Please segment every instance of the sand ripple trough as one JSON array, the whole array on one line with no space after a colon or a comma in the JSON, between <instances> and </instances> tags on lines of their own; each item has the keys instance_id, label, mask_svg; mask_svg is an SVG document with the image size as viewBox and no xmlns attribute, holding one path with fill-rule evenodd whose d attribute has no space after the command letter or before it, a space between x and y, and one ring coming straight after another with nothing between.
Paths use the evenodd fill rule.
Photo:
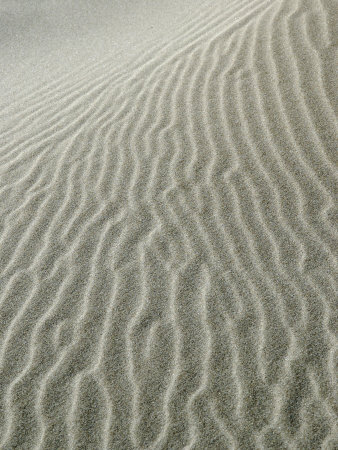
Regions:
<instances>
[{"instance_id":1,"label":"sand ripple trough","mask_svg":"<svg viewBox=\"0 0 338 450\"><path fill-rule=\"evenodd\" d=\"M276 449L338 449L338 435L335 396L337 361L337 150L338 136L336 79L338 6L334 0L235 0L209 3L196 10L167 42L160 42L124 65L116 66L113 56L15 96L0 113L0 449Z\"/></svg>"}]
</instances>

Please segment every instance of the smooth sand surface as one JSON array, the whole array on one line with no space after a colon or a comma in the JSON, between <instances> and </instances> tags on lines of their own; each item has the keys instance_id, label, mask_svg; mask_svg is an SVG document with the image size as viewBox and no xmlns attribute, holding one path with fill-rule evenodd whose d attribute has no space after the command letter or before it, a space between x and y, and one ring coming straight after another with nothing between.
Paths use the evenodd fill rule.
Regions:
<instances>
[{"instance_id":1,"label":"smooth sand surface","mask_svg":"<svg viewBox=\"0 0 338 450\"><path fill-rule=\"evenodd\" d=\"M338 86L337 79L338 4L336 0L159 0L1 1L0 8L0 449L88 449L92 450L189 449L267 449L334 450L338 448L336 388L337 384L337 200Z\"/></svg>"}]
</instances>

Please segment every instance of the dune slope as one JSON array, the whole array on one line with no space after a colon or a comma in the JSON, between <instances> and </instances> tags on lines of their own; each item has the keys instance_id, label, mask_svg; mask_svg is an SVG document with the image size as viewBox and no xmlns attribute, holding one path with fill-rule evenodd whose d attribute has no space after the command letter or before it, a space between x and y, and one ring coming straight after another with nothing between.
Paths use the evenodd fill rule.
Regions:
<instances>
[{"instance_id":1,"label":"dune slope","mask_svg":"<svg viewBox=\"0 0 338 450\"><path fill-rule=\"evenodd\" d=\"M337 361L337 135L337 37L338 9L335 0L235 0L199 3L174 29L138 45L139 49L118 60L117 51L64 70L57 76L38 80L31 75L21 92L15 79L11 95L3 95L0 116L0 449L21 449L336 449L338 445L335 393Z\"/></svg>"}]
</instances>

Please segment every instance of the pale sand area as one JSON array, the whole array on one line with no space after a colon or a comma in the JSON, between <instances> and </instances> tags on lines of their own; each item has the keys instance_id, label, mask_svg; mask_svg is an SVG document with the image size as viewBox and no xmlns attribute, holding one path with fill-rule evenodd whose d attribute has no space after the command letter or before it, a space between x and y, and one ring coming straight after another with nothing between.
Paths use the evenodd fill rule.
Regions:
<instances>
[{"instance_id":1,"label":"pale sand area","mask_svg":"<svg viewBox=\"0 0 338 450\"><path fill-rule=\"evenodd\" d=\"M25 449L127 449L267 449L334 450L338 448L337 417L337 195L338 89L337 76L338 4L336 0L166 0L26 1L2 0L0 6L0 450Z\"/></svg>"}]
</instances>

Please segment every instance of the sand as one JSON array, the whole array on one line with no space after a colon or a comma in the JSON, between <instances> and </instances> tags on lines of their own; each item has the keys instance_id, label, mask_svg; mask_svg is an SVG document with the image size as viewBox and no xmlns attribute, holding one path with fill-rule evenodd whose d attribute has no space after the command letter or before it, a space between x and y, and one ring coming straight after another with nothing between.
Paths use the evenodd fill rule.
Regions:
<instances>
[{"instance_id":1,"label":"sand","mask_svg":"<svg viewBox=\"0 0 338 450\"><path fill-rule=\"evenodd\" d=\"M1 450L24 449L126 449L270 449L333 450L338 448L336 388L337 384L337 198L338 88L337 77L338 3L334 0L222 0L31 1L4 0L0 7L0 446Z\"/></svg>"}]
</instances>

